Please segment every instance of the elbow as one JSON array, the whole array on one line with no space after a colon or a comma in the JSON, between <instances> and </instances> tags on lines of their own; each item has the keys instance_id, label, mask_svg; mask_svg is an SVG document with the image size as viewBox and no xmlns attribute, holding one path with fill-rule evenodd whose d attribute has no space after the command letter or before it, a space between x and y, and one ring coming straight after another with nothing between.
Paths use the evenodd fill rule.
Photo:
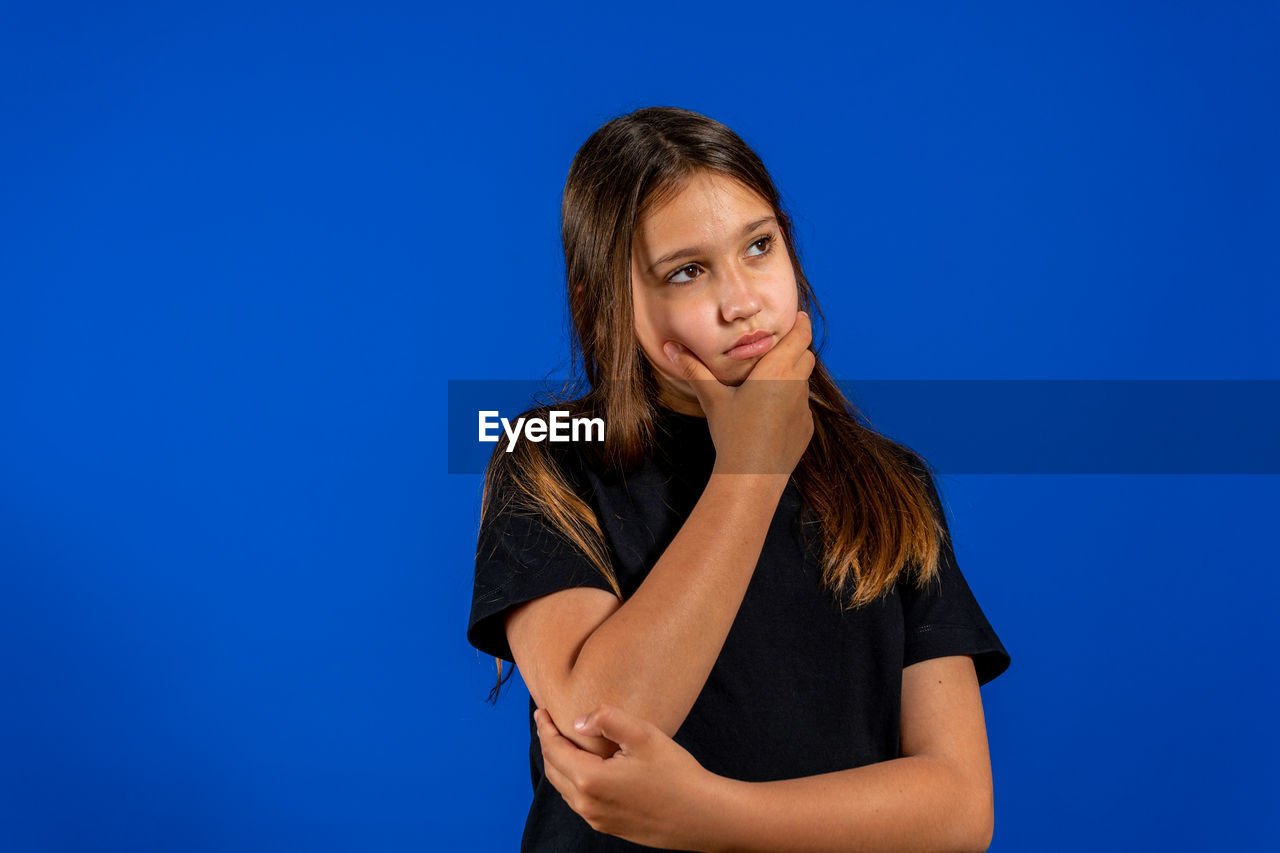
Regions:
<instances>
[{"instance_id":1,"label":"elbow","mask_svg":"<svg viewBox=\"0 0 1280 853\"><path fill-rule=\"evenodd\" d=\"M582 749L593 753L603 758L611 757L616 751L618 746L604 737L581 735L574 727L575 722L589 713L595 706L588 707L586 703L569 690L547 697L542 707L546 710L559 733Z\"/></svg>"},{"instance_id":2,"label":"elbow","mask_svg":"<svg viewBox=\"0 0 1280 853\"><path fill-rule=\"evenodd\" d=\"M955 853L984 853L991 845L994 833L994 797L989 775L984 779L975 779L957 767L951 766L946 784L953 793L950 812L951 816L946 825L949 830L939 848Z\"/></svg>"},{"instance_id":3,"label":"elbow","mask_svg":"<svg viewBox=\"0 0 1280 853\"><path fill-rule=\"evenodd\" d=\"M994 830L994 826L993 821L987 823L985 830L981 831L977 837L977 843L965 849L973 851L975 853L986 853L992 842Z\"/></svg>"},{"instance_id":4,"label":"elbow","mask_svg":"<svg viewBox=\"0 0 1280 853\"><path fill-rule=\"evenodd\" d=\"M647 689L635 679L618 676L618 667L611 665L607 672L599 673L583 667L580 662L566 675L564 695L577 714L569 724L599 708L603 703L622 708L656 726L669 737L673 737L687 716L689 709L684 708L682 713L669 698L658 691ZM609 740L599 739L602 744L613 744ZM603 757L610 757L611 751Z\"/></svg>"},{"instance_id":5,"label":"elbow","mask_svg":"<svg viewBox=\"0 0 1280 853\"><path fill-rule=\"evenodd\" d=\"M546 709L559 733L571 741L580 748L604 758L609 758L617 751L618 745L605 737L581 735L574 727L575 722L591 713L603 703L615 704L621 707L627 706L609 691L582 677L582 673L570 671L548 688L546 697L541 697L545 704L540 706Z\"/></svg>"},{"instance_id":6,"label":"elbow","mask_svg":"<svg viewBox=\"0 0 1280 853\"><path fill-rule=\"evenodd\" d=\"M989 762L983 761L980 772L975 768L967 768L962 764L953 766L955 791L962 792L957 799L962 812L955 824L961 828L959 837L953 839L955 849L969 853L985 853L992 844L994 832L994 789Z\"/></svg>"},{"instance_id":7,"label":"elbow","mask_svg":"<svg viewBox=\"0 0 1280 853\"><path fill-rule=\"evenodd\" d=\"M962 850L985 853L992 843L994 832L994 802L992 788L984 786L975 792L969 800L968 815L969 820L965 822L968 830Z\"/></svg>"}]
</instances>

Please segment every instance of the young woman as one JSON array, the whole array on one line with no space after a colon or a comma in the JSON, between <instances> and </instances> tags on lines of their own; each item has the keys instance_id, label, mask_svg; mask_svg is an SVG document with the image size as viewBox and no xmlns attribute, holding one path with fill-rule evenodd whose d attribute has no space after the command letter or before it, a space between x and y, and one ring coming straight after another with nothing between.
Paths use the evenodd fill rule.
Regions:
<instances>
[{"instance_id":1,"label":"young woman","mask_svg":"<svg viewBox=\"0 0 1280 853\"><path fill-rule=\"evenodd\" d=\"M605 420L604 443L522 442L494 453L486 476L468 640L491 656L517 665L529 690L533 797L521 850L610 851L652 847L681 850L985 850L993 832L993 790L979 686L1003 672L1011 661L956 565L941 501L925 460L865 425L814 353L810 317L817 302L799 262L788 217L764 164L736 134L715 120L674 108L647 108L610 121L588 138L573 160L563 195L562 229L574 347L583 374L579 389L526 415L554 408Z\"/></svg>"}]
</instances>

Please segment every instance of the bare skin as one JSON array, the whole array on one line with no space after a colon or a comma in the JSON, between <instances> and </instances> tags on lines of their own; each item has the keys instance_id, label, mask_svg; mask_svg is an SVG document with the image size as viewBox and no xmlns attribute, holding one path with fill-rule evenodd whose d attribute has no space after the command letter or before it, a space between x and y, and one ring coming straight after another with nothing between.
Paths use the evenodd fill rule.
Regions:
<instances>
[{"instance_id":1,"label":"bare skin","mask_svg":"<svg viewBox=\"0 0 1280 853\"><path fill-rule=\"evenodd\" d=\"M823 851L872 851L906 853L987 850L994 829L994 798L984 714L974 665L967 655L923 660L903 669L900 758L814 776L759 783L744 782L711 773L661 729L621 708L603 705L587 716L580 731L603 734L621 747L607 760L577 747L557 729L544 709L534 712L547 777L572 809L596 830L649 846L678 850L819 853Z\"/></svg>"}]
</instances>

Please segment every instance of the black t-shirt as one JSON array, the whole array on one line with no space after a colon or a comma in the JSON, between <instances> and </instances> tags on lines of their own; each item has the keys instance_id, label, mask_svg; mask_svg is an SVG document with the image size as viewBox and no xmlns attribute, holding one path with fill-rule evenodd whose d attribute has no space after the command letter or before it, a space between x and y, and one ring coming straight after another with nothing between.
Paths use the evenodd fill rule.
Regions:
<instances>
[{"instance_id":1,"label":"black t-shirt","mask_svg":"<svg viewBox=\"0 0 1280 853\"><path fill-rule=\"evenodd\" d=\"M898 757L902 669L918 661L950 655L972 655L980 685L992 680L1009 666L1010 658L975 599L957 565L948 538L939 562L940 581L920 592L906 571L890 594L855 610L842 610L821 582L819 535L800 536L800 497L793 481L781 497L756 568L722 650L698 698L673 738L710 772L745 781L771 781L841 770ZM593 466L585 449L566 443L555 450L577 492L593 510L605 533L613 568L625 598L632 596L691 512L710 477L715 451L705 419L659 408L659 427L665 437L639 470L624 475ZM559 590L581 586L612 590L582 552L557 535L541 517L494 511L480 527L468 641L481 652L513 661L503 628L504 614L513 606ZM529 712L531 769L534 794L522 841L521 851L653 851L594 830L570 808L545 776L531 698ZM932 494L941 515L936 488L930 478Z\"/></svg>"}]
</instances>

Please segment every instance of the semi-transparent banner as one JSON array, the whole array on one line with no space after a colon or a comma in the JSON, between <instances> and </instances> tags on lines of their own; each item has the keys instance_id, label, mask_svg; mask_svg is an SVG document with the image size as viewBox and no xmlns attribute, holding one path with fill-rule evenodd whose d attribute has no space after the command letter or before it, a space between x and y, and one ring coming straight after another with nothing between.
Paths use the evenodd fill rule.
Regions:
<instances>
[{"instance_id":1,"label":"semi-transparent banner","mask_svg":"<svg viewBox=\"0 0 1280 853\"><path fill-rule=\"evenodd\" d=\"M841 389L873 429L923 455L939 472L954 474L1280 474L1280 380L840 380ZM448 390L448 473L482 474L493 452L504 452L520 441L599 441L610 425L578 419L569 404L556 411L553 396L560 386L549 380L450 380ZM532 407L552 403L550 417L519 420Z\"/></svg>"}]
</instances>

